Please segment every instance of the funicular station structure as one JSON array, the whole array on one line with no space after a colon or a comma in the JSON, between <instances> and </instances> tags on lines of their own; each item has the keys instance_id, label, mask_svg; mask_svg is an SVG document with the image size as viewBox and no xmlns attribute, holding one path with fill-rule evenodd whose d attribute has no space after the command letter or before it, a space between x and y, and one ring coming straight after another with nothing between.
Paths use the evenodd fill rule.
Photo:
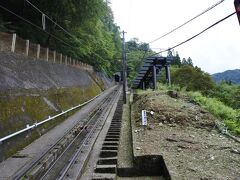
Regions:
<instances>
[{"instance_id":1,"label":"funicular station structure","mask_svg":"<svg viewBox=\"0 0 240 180\"><path fill-rule=\"evenodd\" d=\"M168 56L164 57L149 57L145 59L143 64L139 71L137 76L136 77L132 82L132 88L136 89L139 88L143 89L152 88L154 91L157 87L157 79L160 77L162 69L165 69L166 75L165 73L166 79L168 84L171 84L170 73L170 65L173 59L172 53L170 52L169 51Z\"/></svg>"}]
</instances>

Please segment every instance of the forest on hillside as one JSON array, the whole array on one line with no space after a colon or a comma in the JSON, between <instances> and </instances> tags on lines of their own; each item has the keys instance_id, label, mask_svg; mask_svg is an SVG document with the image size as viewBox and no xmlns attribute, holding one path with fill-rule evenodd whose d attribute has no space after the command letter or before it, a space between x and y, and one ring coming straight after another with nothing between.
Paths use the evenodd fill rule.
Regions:
<instances>
[{"instance_id":1,"label":"forest on hillside","mask_svg":"<svg viewBox=\"0 0 240 180\"><path fill-rule=\"evenodd\" d=\"M110 75L121 67L118 60L121 56L121 41L119 27L114 23L113 14L109 5L109 2L105 0L63 0L59 1L39 0L0 0L0 31L12 33L15 32L21 37L35 43L39 43L44 47L48 47L76 59L94 66L96 70L104 72L109 75Z\"/></svg>"},{"instance_id":2,"label":"forest on hillside","mask_svg":"<svg viewBox=\"0 0 240 180\"><path fill-rule=\"evenodd\" d=\"M236 84L240 84L240 69L236 69L234 70L229 70L219 73L212 74L213 79L218 83L221 83L222 80L228 81L230 83Z\"/></svg>"}]
</instances>

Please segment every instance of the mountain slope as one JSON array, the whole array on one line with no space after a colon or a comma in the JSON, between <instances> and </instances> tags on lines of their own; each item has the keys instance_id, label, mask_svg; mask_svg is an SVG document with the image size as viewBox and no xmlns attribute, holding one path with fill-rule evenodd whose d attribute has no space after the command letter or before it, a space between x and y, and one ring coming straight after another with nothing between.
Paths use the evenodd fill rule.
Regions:
<instances>
[{"instance_id":1,"label":"mountain slope","mask_svg":"<svg viewBox=\"0 0 240 180\"><path fill-rule=\"evenodd\" d=\"M236 84L240 84L240 69L236 69L234 70L228 70L220 73L216 73L212 75L213 79L218 83L222 81L222 80L226 80L231 81L231 82Z\"/></svg>"}]
</instances>

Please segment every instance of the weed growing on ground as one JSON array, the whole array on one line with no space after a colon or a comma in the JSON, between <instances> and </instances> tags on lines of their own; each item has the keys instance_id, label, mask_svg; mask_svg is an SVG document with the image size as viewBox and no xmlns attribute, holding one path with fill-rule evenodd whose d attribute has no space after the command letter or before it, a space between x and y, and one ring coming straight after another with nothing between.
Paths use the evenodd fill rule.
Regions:
<instances>
[{"instance_id":1,"label":"weed growing on ground","mask_svg":"<svg viewBox=\"0 0 240 180\"><path fill-rule=\"evenodd\" d=\"M224 122L229 129L230 130L234 133L236 134L240 134L240 123L239 119L240 115L240 111L227 106L225 104L218 100L214 98L208 98L204 96L199 92L188 92L187 94L195 101L203 106L204 108L210 112L216 117L224 121Z\"/></svg>"},{"instance_id":2,"label":"weed growing on ground","mask_svg":"<svg viewBox=\"0 0 240 180\"><path fill-rule=\"evenodd\" d=\"M159 83L155 92L166 92L170 90L178 91L179 92L184 95L186 95L193 99L196 102L202 106L211 113L217 118L221 120L222 120L229 130L236 134L240 135L240 110L238 109L234 109L224 104L224 103L219 100L215 98L211 98L203 96L200 92L196 92L188 91L187 92L185 88L179 88L181 87L175 85L169 86L162 84ZM138 89L137 94L141 95L142 94L148 94L153 92L152 89L148 89L145 91L139 90Z\"/></svg>"}]
</instances>

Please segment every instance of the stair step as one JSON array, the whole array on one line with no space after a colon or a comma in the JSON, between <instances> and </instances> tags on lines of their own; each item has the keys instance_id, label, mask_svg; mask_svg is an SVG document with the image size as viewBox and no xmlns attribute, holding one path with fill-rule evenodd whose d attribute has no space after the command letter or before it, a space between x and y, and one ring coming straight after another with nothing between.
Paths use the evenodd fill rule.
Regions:
<instances>
[{"instance_id":1,"label":"stair step","mask_svg":"<svg viewBox=\"0 0 240 180\"><path fill-rule=\"evenodd\" d=\"M105 158L107 159L101 158L103 159L99 159L97 163L99 165L116 165L117 163L117 158Z\"/></svg>"},{"instance_id":2,"label":"stair step","mask_svg":"<svg viewBox=\"0 0 240 180\"><path fill-rule=\"evenodd\" d=\"M116 157L118 153L118 151L116 150L101 150L100 155L101 158L110 157Z\"/></svg>"},{"instance_id":3,"label":"stair step","mask_svg":"<svg viewBox=\"0 0 240 180\"><path fill-rule=\"evenodd\" d=\"M116 174L116 165L97 165L94 172L97 173L109 173L107 174L111 173L110 174L112 173Z\"/></svg>"},{"instance_id":4,"label":"stair step","mask_svg":"<svg viewBox=\"0 0 240 180\"><path fill-rule=\"evenodd\" d=\"M102 173L94 173L92 179L93 180L112 180L116 179L116 174Z\"/></svg>"}]
</instances>

